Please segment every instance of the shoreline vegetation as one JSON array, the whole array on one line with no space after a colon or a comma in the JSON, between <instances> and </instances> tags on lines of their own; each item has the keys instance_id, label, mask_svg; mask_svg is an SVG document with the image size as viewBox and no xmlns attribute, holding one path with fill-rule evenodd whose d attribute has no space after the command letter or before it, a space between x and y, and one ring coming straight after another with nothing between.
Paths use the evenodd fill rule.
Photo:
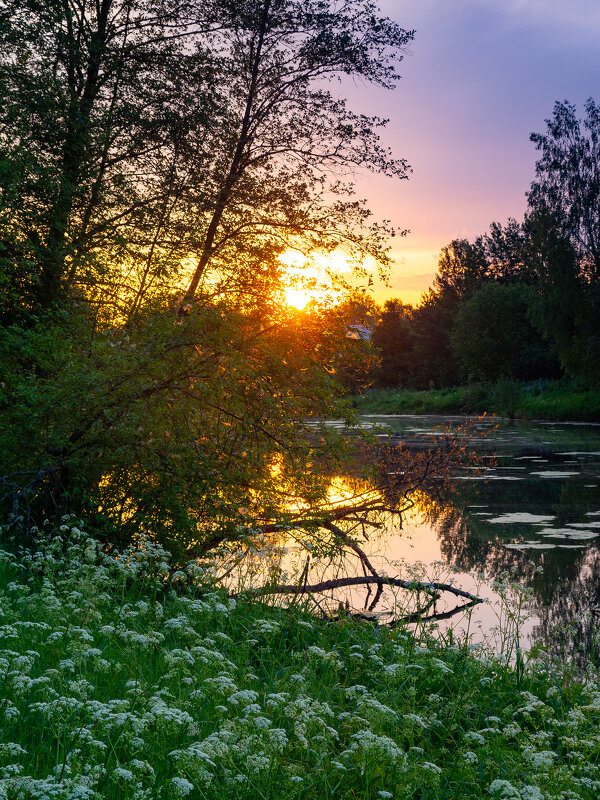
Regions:
<instances>
[{"instance_id":1,"label":"shoreline vegetation","mask_svg":"<svg viewBox=\"0 0 600 800\"><path fill-rule=\"evenodd\" d=\"M505 379L492 383L478 383L438 389L418 390L398 388L382 389L372 389L351 398L352 405L359 414L479 414L486 413L525 419L540 419L560 421L600 422L600 391L580 387L566 380L523 382Z\"/></svg>"},{"instance_id":2,"label":"shoreline vegetation","mask_svg":"<svg viewBox=\"0 0 600 800\"><path fill-rule=\"evenodd\" d=\"M165 550L143 537L123 552L109 552L82 530L83 522L70 517L58 528L39 533L36 550L0 551L0 586L2 634L0 701L5 721L0 731L0 798L31 798L149 800L153 798L310 800L363 800L486 798L525 800L593 800L600 793L600 692L593 664L582 677L549 662L543 653L493 655L464 642L413 634L405 628L391 630L349 618L333 624L310 615L299 606L281 608L229 597L211 583L210 573L194 561L174 569Z\"/></svg>"}]
</instances>

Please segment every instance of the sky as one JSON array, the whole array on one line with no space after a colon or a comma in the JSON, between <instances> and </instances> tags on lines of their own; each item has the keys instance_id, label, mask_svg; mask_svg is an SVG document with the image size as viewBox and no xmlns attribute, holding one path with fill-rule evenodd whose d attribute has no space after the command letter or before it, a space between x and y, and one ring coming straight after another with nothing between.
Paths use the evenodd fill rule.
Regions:
<instances>
[{"instance_id":1,"label":"sky","mask_svg":"<svg viewBox=\"0 0 600 800\"><path fill-rule=\"evenodd\" d=\"M414 305L433 280L441 248L457 237L473 238L486 231L492 221L506 222L509 217L521 218L526 206L525 194L534 176L536 151L529 139L530 132L544 132L556 101L569 100L583 116L583 104L590 95L600 102L600 0L379 0L381 11L405 28L417 31L399 69L403 77L394 91L377 90L370 86L352 85L347 92L354 110L390 119L381 140L409 162L413 171L408 180L394 180L372 175L357 175L357 195L365 198L376 217L388 219L399 228L411 230L406 237L392 239L394 263L389 288L376 281L374 297L379 302L394 296Z\"/></svg>"}]
</instances>

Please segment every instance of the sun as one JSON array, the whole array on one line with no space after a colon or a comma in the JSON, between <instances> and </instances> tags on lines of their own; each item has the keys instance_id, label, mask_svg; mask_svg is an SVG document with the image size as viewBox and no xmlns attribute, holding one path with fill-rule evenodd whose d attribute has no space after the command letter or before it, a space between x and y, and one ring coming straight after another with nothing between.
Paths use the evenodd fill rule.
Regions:
<instances>
[{"instance_id":1,"label":"sun","mask_svg":"<svg viewBox=\"0 0 600 800\"><path fill-rule=\"evenodd\" d=\"M312 301L323 303L335 303L344 290L337 285L333 276L351 272L348 262L343 253L336 251L329 253L316 253L308 257L298 251L288 250L278 258L285 265L284 280L288 282L283 289L284 300L287 306L302 310Z\"/></svg>"},{"instance_id":2,"label":"sun","mask_svg":"<svg viewBox=\"0 0 600 800\"><path fill-rule=\"evenodd\" d=\"M284 290L285 303L290 306L299 310L303 310L313 298L308 292L297 288L289 287Z\"/></svg>"}]
</instances>

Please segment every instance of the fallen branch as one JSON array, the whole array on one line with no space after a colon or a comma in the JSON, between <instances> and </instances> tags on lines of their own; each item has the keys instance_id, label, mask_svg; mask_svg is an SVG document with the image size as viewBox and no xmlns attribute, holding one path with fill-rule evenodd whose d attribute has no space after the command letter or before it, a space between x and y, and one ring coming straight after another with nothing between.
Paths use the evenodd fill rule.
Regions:
<instances>
[{"instance_id":1,"label":"fallen branch","mask_svg":"<svg viewBox=\"0 0 600 800\"><path fill-rule=\"evenodd\" d=\"M434 612L430 614L425 613L431 607L431 603L427 606L409 614L398 616L394 616L394 611L382 612L378 613L369 611L349 611L345 614L355 619L369 621L371 622L379 620L383 616L389 616L393 617L390 621L382 623L386 627L393 628L399 625L408 624L414 624L420 622L429 622L446 620L484 601L481 598L477 598L464 603L444 612ZM332 616L325 615L327 619L336 622L344 618L337 614Z\"/></svg>"},{"instance_id":2,"label":"fallen branch","mask_svg":"<svg viewBox=\"0 0 600 800\"><path fill-rule=\"evenodd\" d=\"M427 621L427 622L447 620L469 608L471 608L484 600L480 598L475 598L458 606L448 611L442 612L435 612L424 617L421 612L415 612L411 614L398 617L385 624L391 628L401 624L407 624Z\"/></svg>"},{"instance_id":3,"label":"fallen branch","mask_svg":"<svg viewBox=\"0 0 600 800\"><path fill-rule=\"evenodd\" d=\"M340 578L323 581L316 584L278 584L270 586L257 587L256 589L245 590L242 594L258 597L273 594L302 594L317 593L352 586L377 585L382 587L391 586L414 591L421 591L439 597L441 592L445 591L473 602L475 604L483 602L483 599L446 583L413 581L385 576L366 575L366 576Z\"/></svg>"}]
</instances>

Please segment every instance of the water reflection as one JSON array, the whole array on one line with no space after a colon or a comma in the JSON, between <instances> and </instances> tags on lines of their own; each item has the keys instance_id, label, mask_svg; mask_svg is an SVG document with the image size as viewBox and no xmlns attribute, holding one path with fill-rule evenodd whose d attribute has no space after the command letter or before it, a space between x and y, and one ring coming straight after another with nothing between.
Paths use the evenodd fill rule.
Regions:
<instances>
[{"instance_id":1,"label":"water reflection","mask_svg":"<svg viewBox=\"0 0 600 800\"><path fill-rule=\"evenodd\" d=\"M517 634L523 648L544 647L552 656L580 664L596 654L597 612L600 607L600 425L545 424L505 425L484 418L460 432L479 453L480 465L455 473L442 490L436 483L412 494L413 506L405 508L402 517L386 512L384 502L373 526L361 523L360 514L346 530L378 573L410 580L447 582L487 600L459 615L453 613L464 601L446 592L433 603L431 593L417 597L394 586L378 592L374 586L343 586L311 596L311 602L324 613L334 613L339 609L360 610L385 622L420 611L435 615L441 634L467 635L475 642L484 640L501 651L511 647ZM285 534L261 540L227 576L231 586L255 586L270 582L294 582L307 585L368 573L353 547L334 548L336 536L330 529L316 545ZM440 424L463 425L463 418L369 416L360 422L383 442L378 452L389 475L394 473L387 444L401 442L412 453L427 445ZM343 505L347 495L370 491L354 479L339 476L332 480L331 503ZM531 618L517 629L516 605L526 603ZM512 584L520 585L528 594L515 591Z\"/></svg>"},{"instance_id":2,"label":"water reflection","mask_svg":"<svg viewBox=\"0 0 600 800\"><path fill-rule=\"evenodd\" d=\"M600 425L532 424L493 428L488 422L478 424L488 425L489 436L479 447L495 450L495 461L482 475L458 474L444 500L423 505L405 523L402 537L391 529L387 553L406 557L405 545L412 541L414 558L427 562L437 559L459 571L456 580L470 582L467 573L483 574L490 598L494 596L493 582L512 574L532 592L529 607L533 615L522 634L523 645L543 647L557 657L581 662L594 653L600 598ZM430 426L431 419L388 418L384 420L394 436L405 436ZM475 613L483 633L492 620L477 609Z\"/></svg>"}]
</instances>

